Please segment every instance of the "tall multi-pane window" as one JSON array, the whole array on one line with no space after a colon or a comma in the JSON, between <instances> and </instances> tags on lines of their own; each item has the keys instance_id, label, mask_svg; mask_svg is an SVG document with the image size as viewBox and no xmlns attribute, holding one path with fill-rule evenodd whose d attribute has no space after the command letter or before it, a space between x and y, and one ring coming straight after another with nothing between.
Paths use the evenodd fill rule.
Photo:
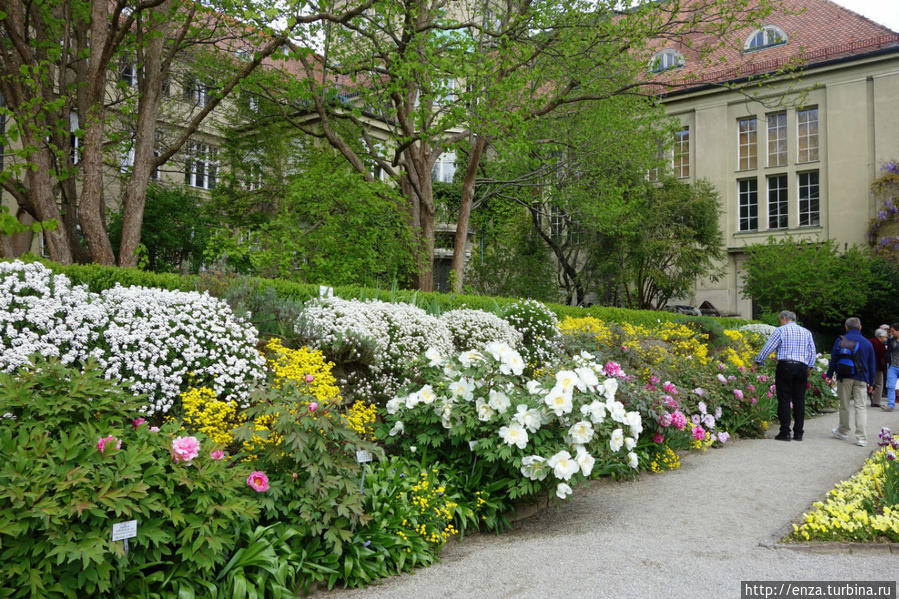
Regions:
<instances>
[{"instance_id":1,"label":"tall multi-pane window","mask_svg":"<svg viewBox=\"0 0 899 599\"><path fill-rule=\"evenodd\" d=\"M753 179L738 180L739 216L739 231L752 231L758 229L758 196L757 181L754 177Z\"/></svg>"},{"instance_id":2,"label":"tall multi-pane window","mask_svg":"<svg viewBox=\"0 0 899 599\"><path fill-rule=\"evenodd\" d=\"M690 176L690 134L689 127L686 127L676 133L675 139L673 159L673 167L674 175L679 178L686 178Z\"/></svg>"},{"instance_id":3,"label":"tall multi-pane window","mask_svg":"<svg viewBox=\"0 0 899 599\"><path fill-rule=\"evenodd\" d=\"M767 177L768 193L768 225L769 229L780 229L788 227L788 179L787 174Z\"/></svg>"},{"instance_id":4,"label":"tall multi-pane window","mask_svg":"<svg viewBox=\"0 0 899 599\"><path fill-rule=\"evenodd\" d=\"M767 166L772 167L785 166L787 163L787 136L786 113L767 114Z\"/></svg>"},{"instance_id":5,"label":"tall multi-pane window","mask_svg":"<svg viewBox=\"0 0 899 599\"><path fill-rule=\"evenodd\" d=\"M799 226L814 226L820 224L819 176L818 170L798 174L799 220Z\"/></svg>"},{"instance_id":6,"label":"tall multi-pane window","mask_svg":"<svg viewBox=\"0 0 899 599\"><path fill-rule=\"evenodd\" d=\"M432 180L441 182L452 183L456 169L456 157L455 152L443 152L438 158L433 167L431 172Z\"/></svg>"},{"instance_id":7,"label":"tall multi-pane window","mask_svg":"<svg viewBox=\"0 0 899 599\"><path fill-rule=\"evenodd\" d=\"M798 153L797 161L801 163L816 161L819 159L818 152L819 145L818 132L818 108L811 108L809 109L801 110L797 112L798 135L797 141Z\"/></svg>"},{"instance_id":8,"label":"tall multi-pane window","mask_svg":"<svg viewBox=\"0 0 899 599\"><path fill-rule=\"evenodd\" d=\"M738 170L752 170L757 168L757 119L753 117L738 120Z\"/></svg>"},{"instance_id":9,"label":"tall multi-pane window","mask_svg":"<svg viewBox=\"0 0 899 599\"><path fill-rule=\"evenodd\" d=\"M185 184L195 187L206 189L213 189L216 184L218 164L217 149L213 146L206 144L194 142L188 142L187 151L187 157L185 165Z\"/></svg>"}]
</instances>

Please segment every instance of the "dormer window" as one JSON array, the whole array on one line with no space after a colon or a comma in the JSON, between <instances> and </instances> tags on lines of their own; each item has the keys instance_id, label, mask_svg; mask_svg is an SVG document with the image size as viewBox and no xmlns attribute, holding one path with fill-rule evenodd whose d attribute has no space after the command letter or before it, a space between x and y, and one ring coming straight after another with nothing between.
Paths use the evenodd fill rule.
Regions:
<instances>
[{"instance_id":1,"label":"dormer window","mask_svg":"<svg viewBox=\"0 0 899 599\"><path fill-rule=\"evenodd\" d=\"M754 31L750 34L744 43L744 52L751 52L761 50L767 48L786 44L788 40L786 33L781 28L774 25L766 25L761 28Z\"/></svg>"},{"instance_id":2,"label":"dormer window","mask_svg":"<svg viewBox=\"0 0 899 599\"><path fill-rule=\"evenodd\" d=\"M684 66L685 61L683 55L672 49L666 49L660 51L655 54L650 62L650 71L654 73L658 73Z\"/></svg>"}]
</instances>

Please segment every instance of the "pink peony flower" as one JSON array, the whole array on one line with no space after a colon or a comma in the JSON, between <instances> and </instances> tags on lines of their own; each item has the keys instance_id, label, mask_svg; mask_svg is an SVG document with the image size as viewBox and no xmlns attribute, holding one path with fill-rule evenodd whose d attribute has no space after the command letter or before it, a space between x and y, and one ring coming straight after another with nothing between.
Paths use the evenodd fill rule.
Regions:
<instances>
[{"instance_id":1,"label":"pink peony flower","mask_svg":"<svg viewBox=\"0 0 899 599\"><path fill-rule=\"evenodd\" d=\"M97 447L102 455L105 451L106 446L114 441L116 442L116 449L121 449L121 441L114 436L111 435L104 438L100 438L97 443Z\"/></svg>"},{"instance_id":2,"label":"pink peony flower","mask_svg":"<svg viewBox=\"0 0 899 599\"><path fill-rule=\"evenodd\" d=\"M700 387L695 388L691 391L698 396L700 397L704 397L706 395L706 391Z\"/></svg>"},{"instance_id":3,"label":"pink peony flower","mask_svg":"<svg viewBox=\"0 0 899 599\"><path fill-rule=\"evenodd\" d=\"M199 442L194 436L188 437L177 437L172 442L172 456L175 462L183 461L188 462L197 457L199 453Z\"/></svg>"},{"instance_id":4,"label":"pink peony flower","mask_svg":"<svg viewBox=\"0 0 899 599\"><path fill-rule=\"evenodd\" d=\"M667 393L674 395L674 394L678 394L678 391L675 385L669 381L666 381L663 386L663 390Z\"/></svg>"},{"instance_id":5,"label":"pink peony flower","mask_svg":"<svg viewBox=\"0 0 899 599\"><path fill-rule=\"evenodd\" d=\"M726 385L727 383L727 379L723 374L719 373L717 374L717 378L721 383Z\"/></svg>"},{"instance_id":6,"label":"pink peony flower","mask_svg":"<svg viewBox=\"0 0 899 599\"><path fill-rule=\"evenodd\" d=\"M269 486L269 479L262 471L253 471L247 479L247 484L257 492L264 492L268 490Z\"/></svg>"},{"instance_id":7,"label":"pink peony flower","mask_svg":"<svg viewBox=\"0 0 899 599\"><path fill-rule=\"evenodd\" d=\"M151 432L159 432L160 428L156 426L152 426L147 429Z\"/></svg>"},{"instance_id":8,"label":"pink peony flower","mask_svg":"<svg viewBox=\"0 0 899 599\"><path fill-rule=\"evenodd\" d=\"M707 406L703 401L699 401L697 405L697 407L701 414L706 414L707 410Z\"/></svg>"},{"instance_id":9,"label":"pink peony flower","mask_svg":"<svg viewBox=\"0 0 899 599\"><path fill-rule=\"evenodd\" d=\"M307 374L305 377L305 382L310 383L312 383L314 380L314 376L311 374Z\"/></svg>"},{"instance_id":10,"label":"pink peony flower","mask_svg":"<svg viewBox=\"0 0 899 599\"><path fill-rule=\"evenodd\" d=\"M718 364L717 362L717 367L719 370L723 370L725 369L725 365L723 363L719 362Z\"/></svg>"},{"instance_id":11,"label":"pink peony flower","mask_svg":"<svg viewBox=\"0 0 899 599\"><path fill-rule=\"evenodd\" d=\"M755 391L755 386L752 384L748 384L747 387L747 389L751 392Z\"/></svg>"},{"instance_id":12,"label":"pink peony flower","mask_svg":"<svg viewBox=\"0 0 899 599\"><path fill-rule=\"evenodd\" d=\"M711 414L707 414L702 418L702 423L709 429L714 428L715 424L715 418Z\"/></svg>"},{"instance_id":13,"label":"pink peony flower","mask_svg":"<svg viewBox=\"0 0 899 599\"><path fill-rule=\"evenodd\" d=\"M625 375L618 363L612 361L608 361L605 366L605 370L607 375L617 378L620 378Z\"/></svg>"},{"instance_id":14,"label":"pink peony flower","mask_svg":"<svg viewBox=\"0 0 899 599\"><path fill-rule=\"evenodd\" d=\"M744 398L744 394L742 390L738 389L734 389L733 392L734 394L737 398L742 400Z\"/></svg>"},{"instance_id":15,"label":"pink peony flower","mask_svg":"<svg viewBox=\"0 0 899 599\"><path fill-rule=\"evenodd\" d=\"M655 433L653 437L653 441L656 443L663 443L665 438L663 434L659 433Z\"/></svg>"},{"instance_id":16,"label":"pink peony flower","mask_svg":"<svg viewBox=\"0 0 899 599\"><path fill-rule=\"evenodd\" d=\"M701 419L700 415L698 414L693 414L691 417L691 421L694 425L698 425L700 423Z\"/></svg>"},{"instance_id":17,"label":"pink peony flower","mask_svg":"<svg viewBox=\"0 0 899 599\"><path fill-rule=\"evenodd\" d=\"M143 425L146 421L144 418L139 417L132 420L132 426L135 430L136 429Z\"/></svg>"},{"instance_id":18,"label":"pink peony flower","mask_svg":"<svg viewBox=\"0 0 899 599\"><path fill-rule=\"evenodd\" d=\"M658 424L662 427L669 427L672 423L672 415L668 413L664 413L659 417Z\"/></svg>"},{"instance_id":19,"label":"pink peony flower","mask_svg":"<svg viewBox=\"0 0 899 599\"><path fill-rule=\"evenodd\" d=\"M310 402L308 408L310 412L314 412L318 407L318 403L316 402Z\"/></svg>"},{"instance_id":20,"label":"pink peony flower","mask_svg":"<svg viewBox=\"0 0 899 599\"><path fill-rule=\"evenodd\" d=\"M224 459L225 455L223 450L215 450L210 453L210 458L213 460L219 460Z\"/></svg>"},{"instance_id":21,"label":"pink peony flower","mask_svg":"<svg viewBox=\"0 0 899 599\"><path fill-rule=\"evenodd\" d=\"M655 375L651 375L649 381L651 384L655 385L659 383L660 381L659 377Z\"/></svg>"},{"instance_id":22,"label":"pink peony flower","mask_svg":"<svg viewBox=\"0 0 899 599\"><path fill-rule=\"evenodd\" d=\"M686 418L684 414L678 410L671 414L672 421L671 422L672 425L679 430L683 430L685 427L687 422Z\"/></svg>"},{"instance_id":23,"label":"pink peony flower","mask_svg":"<svg viewBox=\"0 0 899 599\"><path fill-rule=\"evenodd\" d=\"M746 372L746 368L743 366L738 366L737 369L739 372L744 373Z\"/></svg>"},{"instance_id":24,"label":"pink peony flower","mask_svg":"<svg viewBox=\"0 0 899 599\"><path fill-rule=\"evenodd\" d=\"M728 381L733 381L737 378L733 375L729 375L727 378Z\"/></svg>"},{"instance_id":25,"label":"pink peony flower","mask_svg":"<svg viewBox=\"0 0 899 599\"><path fill-rule=\"evenodd\" d=\"M677 408L678 406L678 402L671 396L667 395L663 397L665 403L668 407Z\"/></svg>"},{"instance_id":26,"label":"pink peony flower","mask_svg":"<svg viewBox=\"0 0 899 599\"><path fill-rule=\"evenodd\" d=\"M715 408L714 416L716 419L720 419L722 414L722 410L721 406L719 406Z\"/></svg>"},{"instance_id":27,"label":"pink peony flower","mask_svg":"<svg viewBox=\"0 0 899 599\"><path fill-rule=\"evenodd\" d=\"M718 440L721 444L725 443L729 440L730 436L728 432L724 431L723 432L719 432L717 435Z\"/></svg>"},{"instance_id":28,"label":"pink peony flower","mask_svg":"<svg viewBox=\"0 0 899 599\"><path fill-rule=\"evenodd\" d=\"M700 426L695 426L692 431L692 434L695 440L700 441L705 440L706 431Z\"/></svg>"},{"instance_id":29,"label":"pink peony flower","mask_svg":"<svg viewBox=\"0 0 899 599\"><path fill-rule=\"evenodd\" d=\"M768 376L766 375L760 375L759 374L758 379L760 382L767 382L768 378Z\"/></svg>"}]
</instances>

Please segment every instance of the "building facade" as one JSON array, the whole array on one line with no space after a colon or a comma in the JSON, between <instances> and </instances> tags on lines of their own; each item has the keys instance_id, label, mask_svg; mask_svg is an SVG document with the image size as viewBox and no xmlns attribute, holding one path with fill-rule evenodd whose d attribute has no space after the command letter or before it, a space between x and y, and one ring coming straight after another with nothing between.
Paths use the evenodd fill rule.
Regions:
<instances>
[{"instance_id":1,"label":"building facade","mask_svg":"<svg viewBox=\"0 0 899 599\"><path fill-rule=\"evenodd\" d=\"M661 48L649 67L674 84L661 97L667 113L681 121L670 158L674 175L686 181L706 179L719 188L722 204L720 223L728 250L723 276L718 282L698 281L689 302L696 306L708 301L722 313L750 317L754 314L751 301L742 295L742 265L746 259L745 246L785 236L812 241L832 239L840 243L866 245L868 226L877 209L870 187L887 161L899 159L899 34L826 0L787 0L786 12L773 14L759 27L737 31L730 43L718 50L720 70L701 66L694 47ZM800 68L784 72L792 64Z\"/></svg>"}]
</instances>

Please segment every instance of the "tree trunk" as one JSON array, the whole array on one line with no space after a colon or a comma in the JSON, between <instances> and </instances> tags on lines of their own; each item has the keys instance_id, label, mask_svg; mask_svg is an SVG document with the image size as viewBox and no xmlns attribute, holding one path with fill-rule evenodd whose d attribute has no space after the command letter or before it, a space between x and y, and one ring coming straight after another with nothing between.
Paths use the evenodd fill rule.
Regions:
<instances>
[{"instance_id":1,"label":"tree trunk","mask_svg":"<svg viewBox=\"0 0 899 599\"><path fill-rule=\"evenodd\" d=\"M26 133L23 143L40 149L31 156L30 160L34 167L26 171L25 178L25 185L34 208L36 218L43 223L54 219L59 225L53 230L44 231L44 237L51 259L62 264L71 264L73 261L67 233L62 224L62 217L57 204L50 175L51 169L50 150L41 141ZM29 127L21 128L27 132Z\"/></svg>"},{"instance_id":2,"label":"tree trunk","mask_svg":"<svg viewBox=\"0 0 899 599\"><path fill-rule=\"evenodd\" d=\"M139 80L139 92L137 130L135 137L134 162L130 178L127 185L123 206L123 215L122 234L119 255L119 265L133 267L138 265L136 251L140 243L142 223L146 201L147 189L155 163L154 149L157 118L163 80L162 63L163 46L167 35L165 30L158 35L148 39L143 64L143 74ZM169 3L165 2L158 10L167 12Z\"/></svg>"},{"instance_id":3,"label":"tree trunk","mask_svg":"<svg viewBox=\"0 0 899 599\"><path fill-rule=\"evenodd\" d=\"M452 269L455 274L453 281L453 291L460 294L463 288L465 267L467 259L466 252L470 218L474 196L474 190L477 172L480 161L486 146L486 139L482 136L477 136L476 140L469 157L465 177L463 183L459 213L457 218L452 265Z\"/></svg>"}]
</instances>

